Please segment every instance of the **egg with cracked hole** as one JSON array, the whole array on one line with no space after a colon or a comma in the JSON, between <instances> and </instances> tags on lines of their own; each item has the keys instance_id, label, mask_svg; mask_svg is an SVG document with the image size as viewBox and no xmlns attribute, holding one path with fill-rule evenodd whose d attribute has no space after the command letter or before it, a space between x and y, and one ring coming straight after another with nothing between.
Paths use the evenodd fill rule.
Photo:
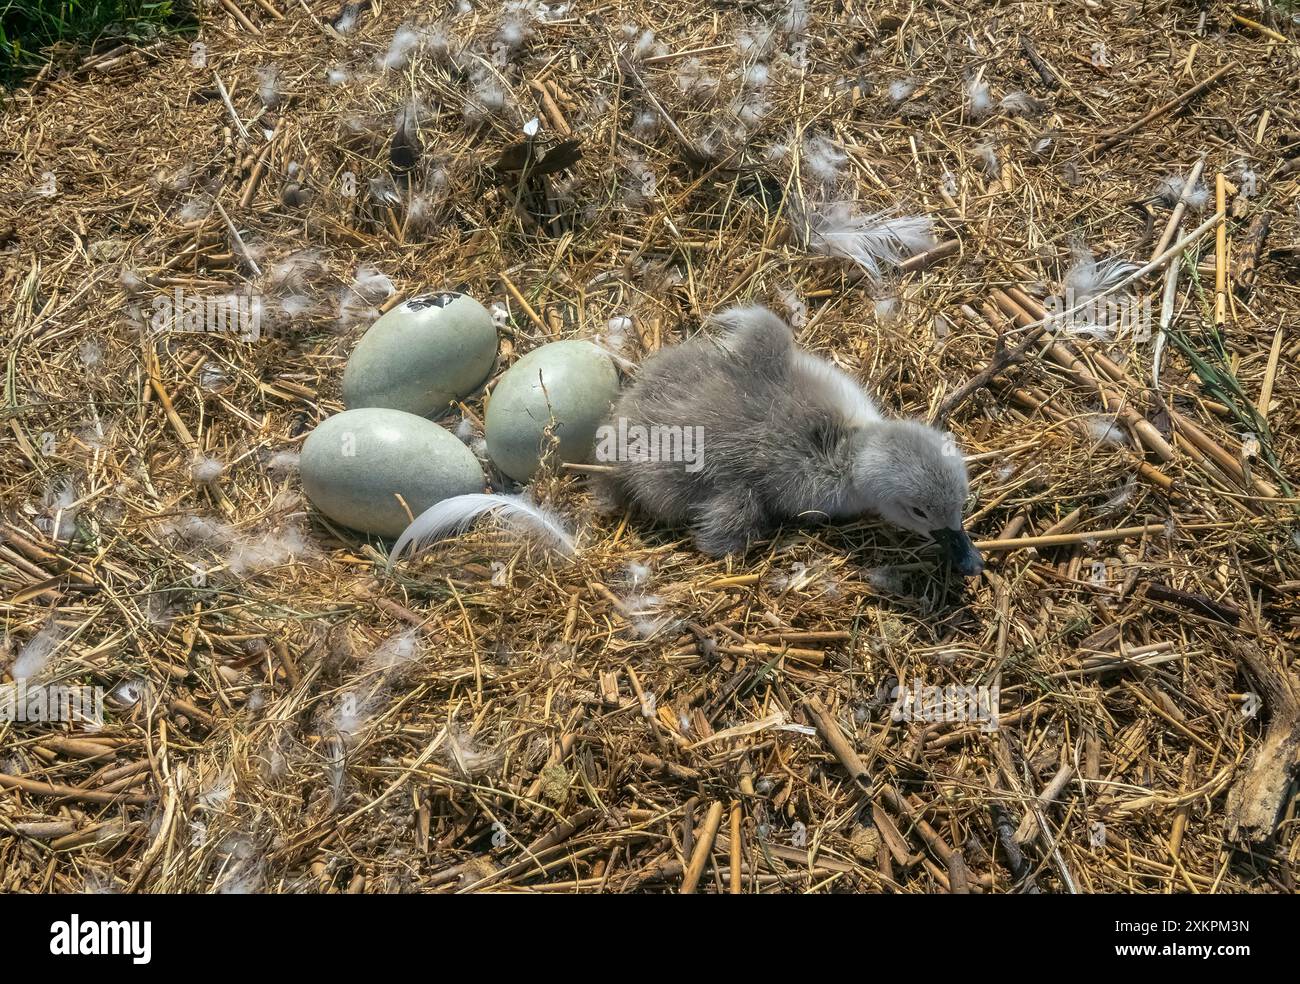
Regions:
<instances>
[{"instance_id":1,"label":"egg with cracked hole","mask_svg":"<svg viewBox=\"0 0 1300 984\"><path fill-rule=\"evenodd\" d=\"M343 399L348 408L382 407L427 416L438 416L446 412L453 401L463 399L485 382L497 358L498 340L491 314L476 299L453 290L415 296L382 315L363 335L348 360L342 380Z\"/></svg>"},{"instance_id":2,"label":"egg with cracked hole","mask_svg":"<svg viewBox=\"0 0 1300 984\"><path fill-rule=\"evenodd\" d=\"M558 461L577 463L588 461L593 451L597 429L605 419L620 387L615 363L600 349L588 341L570 340L546 344L522 357L504 373L490 395L485 420L485 434L489 458L504 474L522 483L529 480L539 465L546 428L554 422L553 434L558 440Z\"/></svg>"},{"instance_id":3,"label":"egg with cracked hole","mask_svg":"<svg viewBox=\"0 0 1300 984\"><path fill-rule=\"evenodd\" d=\"M333 415L316 427L302 445L299 467L303 490L314 506L330 520L352 529L389 538L398 536L413 518L440 500L462 494L482 492L486 483L483 470L473 453L454 435L427 418L389 408L360 408Z\"/></svg>"}]
</instances>

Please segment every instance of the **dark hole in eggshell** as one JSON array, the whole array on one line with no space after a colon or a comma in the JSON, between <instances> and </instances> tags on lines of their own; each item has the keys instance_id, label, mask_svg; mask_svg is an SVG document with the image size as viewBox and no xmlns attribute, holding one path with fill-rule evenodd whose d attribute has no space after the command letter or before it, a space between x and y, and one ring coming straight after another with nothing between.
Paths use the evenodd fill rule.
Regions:
<instances>
[{"instance_id":1,"label":"dark hole in eggshell","mask_svg":"<svg viewBox=\"0 0 1300 984\"><path fill-rule=\"evenodd\" d=\"M462 295L458 292L450 291L445 291L436 294L420 296L408 300L404 305L408 310L417 311L432 307L445 308Z\"/></svg>"}]
</instances>

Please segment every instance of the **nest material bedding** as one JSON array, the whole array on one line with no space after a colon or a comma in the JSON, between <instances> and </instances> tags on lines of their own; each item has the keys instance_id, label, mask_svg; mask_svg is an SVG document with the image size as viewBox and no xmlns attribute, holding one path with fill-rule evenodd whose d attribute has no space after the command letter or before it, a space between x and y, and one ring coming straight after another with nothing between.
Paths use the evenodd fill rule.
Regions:
<instances>
[{"instance_id":1,"label":"nest material bedding","mask_svg":"<svg viewBox=\"0 0 1300 984\"><path fill-rule=\"evenodd\" d=\"M754 3L519 4L223 0L205 5L201 38L105 51L8 94L0 134L0 240L6 359L0 466L0 678L98 686L107 692L103 726L0 721L0 892L1294 892L1299 844L1290 775L1300 738L1294 669L1299 575L1289 467L1296 431L1297 51L1291 23L1267 10L1218 4ZM791 320L800 342L869 384L889 412L946 421L971 461L971 530L991 563L970 585L942 572L931 547L870 521L786 529L739 559L706 559L681 534L595 509L583 471L552 459L531 492L576 531L573 558L486 523L388 571L384 545L322 522L298 492L295 451L315 423L338 410L345 358L374 316L417 291L465 289L498 314L503 368L551 339L596 338L629 365L700 330L706 316L735 303L768 303ZM827 223L926 217L936 245L911 258L893 242L876 269L824 244ZM163 297L260 298L260 330L187 332L155 319ZM1139 319L1040 324L1061 283L1146 310ZM996 687L997 726L925 712L924 687ZM482 393L442 419L474 447L481 439ZM1168 265L1115 285L1175 244L1168 332L1159 332ZM922 688L920 701L897 703L894 687Z\"/></svg>"}]
</instances>

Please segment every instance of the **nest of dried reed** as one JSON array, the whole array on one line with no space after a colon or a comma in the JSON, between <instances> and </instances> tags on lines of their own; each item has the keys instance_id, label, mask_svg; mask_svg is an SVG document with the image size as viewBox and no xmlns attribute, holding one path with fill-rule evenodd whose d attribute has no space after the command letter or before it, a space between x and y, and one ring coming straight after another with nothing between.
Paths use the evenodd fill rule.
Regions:
<instances>
[{"instance_id":1,"label":"nest of dried reed","mask_svg":"<svg viewBox=\"0 0 1300 984\"><path fill-rule=\"evenodd\" d=\"M0 722L0 891L489 891L1294 892L1296 548L1286 464L1297 435L1292 336L1298 122L1283 91L1298 62L1289 27L1263 12L1224 7L809 3L455 6L223 0L208 4L199 48L169 41L93 54L75 73L47 72L6 100L0 233L7 328L0 559L4 644L0 673L105 688L103 725ZM924 546L871 522L785 531L741 560L710 562L676 532L594 515L580 474L556 466L535 491L575 523L582 547L573 562L550 557L511 534L478 529L389 574L379 545L321 521L297 495L292 452L315 423L338 409L341 365L371 316L414 290L456 285L503 309L502 366L547 339L602 336L632 362L697 330L702 317L735 301L767 301L793 317L801 340L870 384L890 411L946 420L971 458L974 530L993 562L967 586L944 576ZM929 215L940 245L878 282L808 251L791 215L824 184L862 208ZM1161 368L1140 326L1082 334L1039 324L1080 240L1097 255L1172 259L1123 290L1159 308L1173 278ZM152 299L177 289L209 295L251 288L267 303L261 337L149 331ZM944 704L896 702L894 687L997 687L998 722L945 720ZM1201 158L1209 199L1174 223L1159 182L1188 174ZM477 399L461 409L472 435L483 409Z\"/></svg>"}]
</instances>

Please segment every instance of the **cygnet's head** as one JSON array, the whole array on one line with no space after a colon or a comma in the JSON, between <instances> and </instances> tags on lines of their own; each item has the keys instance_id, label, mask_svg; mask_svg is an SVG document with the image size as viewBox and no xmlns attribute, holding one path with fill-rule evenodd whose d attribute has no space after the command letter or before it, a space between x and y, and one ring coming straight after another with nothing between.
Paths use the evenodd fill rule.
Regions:
<instances>
[{"instance_id":1,"label":"cygnet's head","mask_svg":"<svg viewBox=\"0 0 1300 984\"><path fill-rule=\"evenodd\" d=\"M888 420L866 430L854 464L854 482L881 517L898 526L931 537L945 549L958 573L974 577L983 570L983 559L962 527L962 515L969 493L965 462L951 435L911 420Z\"/></svg>"}]
</instances>

